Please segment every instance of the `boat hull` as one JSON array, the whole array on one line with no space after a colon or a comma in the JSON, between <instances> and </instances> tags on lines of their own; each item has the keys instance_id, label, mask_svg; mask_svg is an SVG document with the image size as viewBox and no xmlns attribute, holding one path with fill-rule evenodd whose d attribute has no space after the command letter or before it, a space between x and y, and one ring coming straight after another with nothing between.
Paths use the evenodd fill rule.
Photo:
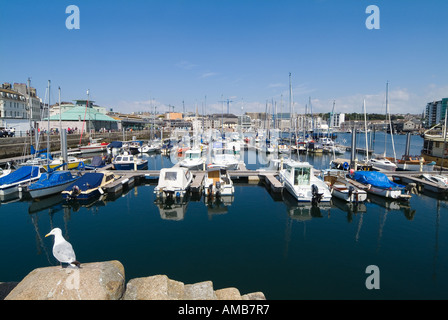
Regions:
<instances>
[{"instance_id":1,"label":"boat hull","mask_svg":"<svg viewBox=\"0 0 448 320\"><path fill-rule=\"evenodd\" d=\"M88 200L94 197L98 196L102 194L99 189L100 188L94 188L96 189L92 189L84 191L83 191L74 198L69 197L71 196L69 192L63 191L62 194L63 199L68 200L74 200L83 201Z\"/></svg>"},{"instance_id":2,"label":"boat hull","mask_svg":"<svg viewBox=\"0 0 448 320\"><path fill-rule=\"evenodd\" d=\"M45 197L59 193L66 189L69 185L73 183L75 180L74 180L55 186L53 186L44 188L34 189L28 189L28 192L33 199Z\"/></svg>"},{"instance_id":3,"label":"boat hull","mask_svg":"<svg viewBox=\"0 0 448 320\"><path fill-rule=\"evenodd\" d=\"M332 195L337 198L343 200L347 202L363 202L367 200L367 194L365 191L361 190L356 190L351 193L350 195L349 190L347 187L340 187L336 186L332 188Z\"/></svg>"},{"instance_id":4,"label":"boat hull","mask_svg":"<svg viewBox=\"0 0 448 320\"><path fill-rule=\"evenodd\" d=\"M133 163L113 163L113 168L116 170L134 170L135 168L135 164ZM140 163L136 165L137 170L144 170L148 168L148 166L147 162L143 162L145 163Z\"/></svg>"},{"instance_id":5,"label":"boat hull","mask_svg":"<svg viewBox=\"0 0 448 320\"><path fill-rule=\"evenodd\" d=\"M311 187L314 183L318 188L318 192L321 193L323 192L322 197L320 202L330 202L332 196L327 186L322 183L322 184L317 181L313 181L308 185L303 185L297 188L293 185L286 179L280 176L280 181L284 183L285 189L299 202L312 202L313 200L312 188Z\"/></svg>"},{"instance_id":6,"label":"boat hull","mask_svg":"<svg viewBox=\"0 0 448 320\"><path fill-rule=\"evenodd\" d=\"M394 199L401 199L402 197L402 190L384 189L373 186L372 186L366 191L368 192L382 197Z\"/></svg>"},{"instance_id":7,"label":"boat hull","mask_svg":"<svg viewBox=\"0 0 448 320\"><path fill-rule=\"evenodd\" d=\"M80 151L83 153L93 153L102 152L107 150L107 145L103 145L101 146L89 146L79 147Z\"/></svg>"}]
</instances>

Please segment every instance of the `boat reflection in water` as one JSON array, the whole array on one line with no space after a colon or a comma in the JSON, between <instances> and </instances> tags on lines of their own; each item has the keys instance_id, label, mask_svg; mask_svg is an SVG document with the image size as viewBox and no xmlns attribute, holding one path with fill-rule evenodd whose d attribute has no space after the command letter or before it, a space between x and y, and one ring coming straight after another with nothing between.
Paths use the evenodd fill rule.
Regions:
<instances>
[{"instance_id":1,"label":"boat reflection in water","mask_svg":"<svg viewBox=\"0 0 448 320\"><path fill-rule=\"evenodd\" d=\"M364 202L360 202L356 203L357 202L348 202L338 198L334 197L333 196L331 203L336 207L348 213L355 213L353 214L359 213L363 213L367 212L367 208L365 203Z\"/></svg>"},{"instance_id":2,"label":"boat reflection in water","mask_svg":"<svg viewBox=\"0 0 448 320\"><path fill-rule=\"evenodd\" d=\"M179 221L183 220L188 206L188 197L181 199L173 197L163 198L158 198L153 202L158 208L160 212L160 217L164 220Z\"/></svg>"},{"instance_id":3,"label":"boat reflection in water","mask_svg":"<svg viewBox=\"0 0 448 320\"><path fill-rule=\"evenodd\" d=\"M405 217L409 220L413 220L416 212L417 211L412 209L409 202L405 202L397 200L391 200L387 198L382 197L373 195L369 195L368 199L372 203L376 204L391 211L401 211L403 212Z\"/></svg>"},{"instance_id":4,"label":"boat reflection in water","mask_svg":"<svg viewBox=\"0 0 448 320\"><path fill-rule=\"evenodd\" d=\"M0 195L0 204L6 204L16 202L21 200L20 195L19 191L11 193L4 195Z\"/></svg>"},{"instance_id":5,"label":"boat reflection in water","mask_svg":"<svg viewBox=\"0 0 448 320\"><path fill-rule=\"evenodd\" d=\"M332 205L337 208L345 212L347 212L347 220L350 224L353 220L353 216L358 214L363 214L367 212L367 208L365 202L357 202L359 203L352 202L348 202L338 198L334 197L333 197L331 201Z\"/></svg>"},{"instance_id":6,"label":"boat reflection in water","mask_svg":"<svg viewBox=\"0 0 448 320\"><path fill-rule=\"evenodd\" d=\"M205 204L207 208L208 216L210 219L215 215L226 214L228 213L228 209L232 204L234 200L234 196L232 195L227 195L229 196L209 197L203 197L204 201Z\"/></svg>"},{"instance_id":7,"label":"boat reflection in water","mask_svg":"<svg viewBox=\"0 0 448 320\"><path fill-rule=\"evenodd\" d=\"M28 209L28 213L32 214L40 212L48 209L51 212L57 212L61 210L62 208L62 203L64 200L61 195L60 193L47 197L39 199L36 199L30 202L30 205Z\"/></svg>"},{"instance_id":8,"label":"boat reflection in water","mask_svg":"<svg viewBox=\"0 0 448 320\"><path fill-rule=\"evenodd\" d=\"M76 200L64 201L63 203L63 207L66 208L70 208L74 211L72 212L77 212L82 208L104 207L106 204L105 199L106 201L107 195L105 194L101 195L99 195L86 199L80 200Z\"/></svg>"},{"instance_id":9,"label":"boat reflection in water","mask_svg":"<svg viewBox=\"0 0 448 320\"><path fill-rule=\"evenodd\" d=\"M324 217L322 213L326 213L329 215L331 207L330 202L322 202L318 205L314 205L310 202L299 202L288 192L283 192L282 199L285 204L287 209L288 216L292 219L300 221L305 221L310 220L313 218L320 218Z\"/></svg>"}]
</instances>

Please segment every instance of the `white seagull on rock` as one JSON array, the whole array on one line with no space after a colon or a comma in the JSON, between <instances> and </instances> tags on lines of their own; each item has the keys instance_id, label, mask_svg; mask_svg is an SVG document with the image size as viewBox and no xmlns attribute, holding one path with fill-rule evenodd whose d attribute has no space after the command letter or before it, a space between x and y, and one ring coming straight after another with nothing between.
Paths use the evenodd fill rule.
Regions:
<instances>
[{"instance_id":1,"label":"white seagull on rock","mask_svg":"<svg viewBox=\"0 0 448 320\"><path fill-rule=\"evenodd\" d=\"M70 264L72 266L80 267L80 263L76 259L75 253L71 244L67 241L66 241L62 235L62 232L60 228L53 228L45 237L52 235L54 236L53 255L61 264L64 263Z\"/></svg>"}]
</instances>

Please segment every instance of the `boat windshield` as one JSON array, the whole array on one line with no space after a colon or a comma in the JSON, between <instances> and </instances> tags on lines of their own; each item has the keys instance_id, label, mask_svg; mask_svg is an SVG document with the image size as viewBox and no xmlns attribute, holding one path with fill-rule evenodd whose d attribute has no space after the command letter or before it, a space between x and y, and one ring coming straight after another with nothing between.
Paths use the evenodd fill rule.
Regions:
<instances>
[{"instance_id":1,"label":"boat windshield","mask_svg":"<svg viewBox=\"0 0 448 320\"><path fill-rule=\"evenodd\" d=\"M294 185L308 185L310 182L310 171L311 171L309 167L298 167L294 168Z\"/></svg>"},{"instance_id":2,"label":"boat windshield","mask_svg":"<svg viewBox=\"0 0 448 320\"><path fill-rule=\"evenodd\" d=\"M197 153L189 153L189 158L192 159L199 159L200 157L201 156Z\"/></svg>"},{"instance_id":3,"label":"boat windshield","mask_svg":"<svg viewBox=\"0 0 448 320\"><path fill-rule=\"evenodd\" d=\"M166 172L165 175L165 180L170 181L176 181L177 179L177 172Z\"/></svg>"}]
</instances>

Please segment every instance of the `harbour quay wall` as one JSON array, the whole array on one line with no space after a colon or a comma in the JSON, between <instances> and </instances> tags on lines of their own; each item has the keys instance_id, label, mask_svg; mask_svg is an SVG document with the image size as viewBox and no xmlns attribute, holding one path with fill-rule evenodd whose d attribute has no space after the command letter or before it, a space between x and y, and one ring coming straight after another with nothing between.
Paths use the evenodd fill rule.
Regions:
<instances>
[{"instance_id":1,"label":"harbour quay wall","mask_svg":"<svg viewBox=\"0 0 448 320\"><path fill-rule=\"evenodd\" d=\"M121 262L114 260L103 262L97 262L82 264L80 268L71 267L63 268L59 266L38 268L32 271L20 283L0 283L0 300L267 300L262 292L257 292L241 295L238 289L234 287L215 290L211 281L206 281L190 284L170 279L167 275L157 275L132 279L125 284L125 270Z\"/></svg>"},{"instance_id":2,"label":"harbour quay wall","mask_svg":"<svg viewBox=\"0 0 448 320\"><path fill-rule=\"evenodd\" d=\"M140 131L110 132L90 134L83 134L81 139L81 134L67 134L67 149L77 149L81 143L81 145L86 145L90 142L90 138L97 139L101 139L100 141L109 142L118 140L121 141L128 141L134 138L137 140L148 140L150 136L150 130L142 130ZM0 138L0 159L19 157L30 154L30 136L24 137L14 137ZM50 152L59 152L61 148L60 134L49 134L50 148ZM39 136L39 149L44 149L47 147L48 135L42 132ZM37 149L35 145L35 137L33 136L32 144Z\"/></svg>"}]
</instances>

